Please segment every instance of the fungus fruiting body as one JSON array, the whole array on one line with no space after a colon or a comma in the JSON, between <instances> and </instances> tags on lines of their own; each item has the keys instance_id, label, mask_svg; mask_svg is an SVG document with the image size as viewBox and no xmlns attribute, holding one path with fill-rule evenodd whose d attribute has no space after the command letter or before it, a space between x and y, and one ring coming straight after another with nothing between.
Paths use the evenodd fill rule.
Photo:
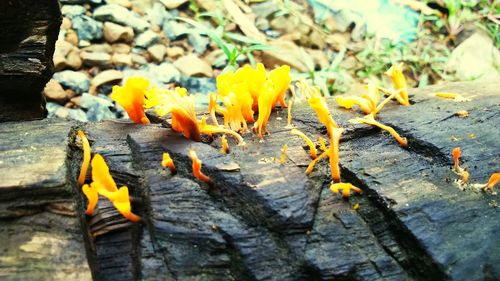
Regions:
<instances>
[{"instance_id":1,"label":"fungus fruiting body","mask_svg":"<svg viewBox=\"0 0 500 281\"><path fill-rule=\"evenodd\" d=\"M342 189L342 196L343 198L347 198L350 196L350 192L351 190L356 193L360 194L362 193L361 189L355 186L350 183L334 183L330 185L330 190L334 193L338 194L340 189L341 191Z\"/></svg>"},{"instance_id":2,"label":"fungus fruiting body","mask_svg":"<svg viewBox=\"0 0 500 281\"><path fill-rule=\"evenodd\" d=\"M292 134L301 137L306 143L309 147L310 153L311 158L313 159L317 158L317 151L316 147L311 139L304 134L304 133L297 129L293 129L289 132Z\"/></svg>"},{"instance_id":3,"label":"fungus fruiting body","mask_svg":"<svg viewBox=\"0 0 500 281\"><path fill-rule=\"evenodd\" d=\"M169 168L172 173L176 173L176 168L174 163L172 159L169 154L169 153L164 152L162 156L162 161L161 163L162 167Z\"/></svg>"},{"instance_id":4,"label":"fungus fruiting body","mask_svg":"<svg viewBox=\"0 0 500 281\"><path fill-rule=\"evenodd\" d=\"M88 140L83 131L79 130L78 130L77 134L80 139L81 139L83 150L83 156L82 165L78 179L78 182L80 186L84 184L89 164L90 164L91 156L90 145Z\"/></svg>"},{"instance_id":5,"label":"fungus fruiting body","mask_svg":"<svg viewBox=\"0 0 500 281\"><path fill-rule=\"evenodd\" d=\"M334 128L332 134L330 137L331 140L330 145L329 158L332 177L333 181L337 183L341 182L340 181L339 157L339 148L340 138L343 132L344 132L344 128Z\"/></svg>"},{"instance_id":6,"label":"fungus fruiting body","mask_svg":"<svg viewBox=\"0 0 500 281\"><path fill-rule=\"evenodd\" d=\"M399 91L399 94L395 95L395 97L401 105L408 106L410 105L408 97L407 88L407 84L406 79L403 73L403 64L401 63L396 65L396 64L392 65L390 69L385 73L390 77L396 91Z\"/></svg>"},{"instance_id":7,"label":"fungus fruiting body","mask_svg":"<svg viewBox=\"0 0 500 281\"><path fill-rule=\"evenodd\" d=\"M145 93L149 86L149 81L144 78L134 77L136 78L129 78L122 87L118 86L114 86L111 93L110 97L122 107L127 113L130 119L135 123L149 124L150 122L146 116L144 111L145 97Z\"/></svg>"},{"instance_id":8,"label":"fungus fruiting body","mask_svg":"<svg viewBox=\"0 0 500 281\"><path fill-rule=\"evenodd\" d=\"M198 158L196 153L193 149L189 150L189 156L192 161L192 165L193 175L198 179L206 183L211 183L211 181L210 177L206 176L201 170L202 165L202 161Z\"/></svg>"},{"instance_id":9,"label":"fungus fruiting body","mask_svg":"<svg viewBox=\"0 0 500 281\"><path fill-rule=\"evenodd\" d=\"M485 188L491 190L489 191L493 191L493 189L498 182L500 181L500 173L493 173L490 177L488 181L485 186Z\"/></svg>"},{"instance_id":10,"label":"fungus fruiting body","mask_svg":"<svg viewBox=\"0 0 500 281\"><path fill-rule=\"evenodd\" d=\"M468 182L469 180L470 175L468 171L465 169L464 169L461 174L462 178L462 183L464 184Z\"/></svg>"},{"instance_id":11,"label":"fungus fruiting body","mask_svg":"<svg viewBox=\"0 0 500 281\"><path fill-rule=\"evenodd\" d=\"M280 160L280 164L282 165L285 164L286 160L286 155L288 146L286 143L283 147L281 156Z\"/></svg>"},{"instance_id":12,"label":"fungus fruiting body","mask_svg":"<svg viewBox=\"0 0 500 281\"><path fill-rule=\"evenodd\" d=\"M455 172L460 173L459 160L461 153L461 152L459 147L457 147L452 150L452 155L454 162L454 168Z\"/></svg>"},{"instance_id":13,"label":"fungus fruiting body","mask_svg":"<svg viewBox=\"0 0 500 281\"><path fill-rule=\"evenodd\" d=\"M225 135L223 135L221 139L221 152L224 154L228 154L229 152L229 147L227 139Z\"/></svg>"},{"instance_id":14,"label":"fungus fruiting body","mask_svg":"<svg viewBox=\"0 0 500 281\"><path fill-rule=\"evenodd\" d=\"M98 200L98 195L102 195L112 202L116 209L126 218L133 222L140 221L140 217L131 212L131 203L130 201L128 187L124 186L118 189L116 184L109 172L109 169L104 159L100 154L96 154L93 158L91 163L92 169L92 183L84 185L82 189L89 202L86 214L91 215Z\"/></svg>"},{"instance_id":15,"label":"fungus fruiting body","mask_svg":"<svg viewBox=\"0 0 500 281\"><path fill-rule=\"evenodd\" d=\"M375 120L373 114L368 114L370 115L367 115L363 118L357 118L349 120L349 122L356 123L362 123L375 126L390 133L397 141L402 147L407 147L407 142L406 138L402 137L391 127L383 124Z\"/></svg>"}]
</instances>

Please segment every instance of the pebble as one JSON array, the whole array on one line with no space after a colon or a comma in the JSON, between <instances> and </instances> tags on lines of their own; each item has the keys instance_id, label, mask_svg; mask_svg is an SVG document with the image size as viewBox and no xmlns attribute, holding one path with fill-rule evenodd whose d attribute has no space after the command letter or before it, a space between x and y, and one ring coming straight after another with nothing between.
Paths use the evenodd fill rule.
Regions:
<instances>
[{"instance_id":1,"label":"pebble","mask_svg":"<svg viewBox=\"0 0 500 281\"><path fill-rule=\"evenodd\" d=\"M79 40L85 40L89 41L98 40L103 38L103 25L101 22L97 21L92 18L85 15L79 15L72 18L72 28L77 32Z\"/></svg>"},{"instance_id":2,"label":"pebble","mask_svg":"<svg viewBox=\"0 0 500 281\"><path fill-rule=\"evenodd\" d=\"M108 4L99 7L94 10L93 16L96 20L103 21L108 21L123 25L129 26L133 28L137 32L144 32L148 28L150 24L144 19L140 17L135 13L128 10L124 7L116 4Z\"/></svg>"},{"instance_id":3,"label":"pebble","mask_svg":"<svg viewBox=\"0 0 500 281\"><path fill-rule=\"evenodd\" d=\"M54 66L56 71L62 70L66 68L78 69L82 66L82 61L79 54L80 52L78 48L67 42L63 40L58 40L56 43L53 59Z\"/></svg>"},{"instance_id":4,"label":"pebble","mask_svg":"<svg viewBox=\"0 0 500 281\"><path fill-rule=\"evenodd\" d=\"M140 34L139 34L135 40L135 46L140 48L144 48L145 49L154 44L159 42L161 39L158 34L150 30L148 30L144 32Z\"/></svg>"},{"instance_id":5,"label":"pebble","mask_svg":"<svg viewBox=\"0 0 500 281\"><path fill-rule=\"evenodd\" d=\"M147 10L146 13L147 18L150 23L155 26L160 26L162 25L164 20L168 17L168 12L166 11L164 6L160 3L156 2L157 3L154 3L152 8Z\"/></svg>"},{"instance_id":6,"label":"pebble","mask_svg":"<svg viewBox=\"0 0 500 281\"><path fill-rule=\"evenodd\" d=\"M102 0L60 0L61 4L101 4L102 2Z\"/></svg>"},{"instance_id":7,"label":"pebble","mask_svg":"<svg viewBox=\"0 0 500 281\"><path fill-rule=\"evenodd\" d=\"M78 46L79 44L79 39L77 33L72 29L68 29L65 36L64 41L68 42L75 46Z\"/></svg>"},{"instance_id":8,"label":"pebble","mask_svg":"<svg viewBox=\"0 0 500 281\"><path fill-rule=\"evenodd\" d=\"M66 119L71 119L76 120L82 122L88 122L87 116L86 116L85 112L81 109L70 109L53 102L47 102L46 107L46 108L48 112L48 117L51 118L56 117Z\"/></svg>"},{"instance_id":9,"label":"pebble","mask_svg":"<svg viewBox=\"0 0 500 281\"><path fill-rule=\"evenodd\" d=\"M66 17L63 17L63 18L60 28L64 30L70 29L72 25L71 22L71 20Z\"/></svg>"},{"instance_id":10,"label":"pebble","mask_svg":"<svg viewBox=\"0 0 500 281\"><path fill-rule=\"evenodd\" d=\"M86 11L87 10L83 7L79 5L63 5L61 8L61 12L65 17L72 18L79 15L84 15Z\"/></svg>"},{"instance_id":11,"label":"pebble","mask_svg":"<svg viewBox=\"0 0 500 281\"><path fill-rule=\"evenodd\" d=\"M132 8L132 3L130 1L126 0L106 0L106 3L109 4L116 4L124 7L128 9Z\"/></svg>"},{"instance_id":12,"label":"pebble","mask_svg":"<svg viewBox=\"0 0 500 281\"><path fill-rule=\"evenodd\" d=\"M188 0L158 0L168 9L175 9L184 4L188 2Z\"/></svg>"},{"instance_id":13,"label":"pebble","mask_svg":"<svg viewBox=\"0 0 500 281\"><path fill-rule=\"evenodd\" d=\"M163 59L166 53L166 47L162 44L156 44L151 46L147 49L147 50L151 57L155 62L159 62L163 61Z\"/></svg>"},{"instance_id":14,"label":"pebble","mask_svg":"<svg viewBox=\"0 0 500 281\"><path fill-rule=\"evenodd\" d=\"M108 119L115 119L116 115L110 109L114 107L113 102L107 97L103 95L94 96L90 94L85 93L81 96L80 103L80 107L87 109L86 115L88 120L92 122L95 122Z\"/></svg>"},{"instance_id":15,"label":"pebble","mask_svg":"<svg viewBox=\"0 0 500 281\"><path fill-rule=\"evenodd\" d=\"M104 84L120 81L123 79L123 73L120 71L112 69L108 70L106 70L101 72L98 74L91 80L90 93L95 93L98 87Z\"/></svg>"},{"instance_id":16,"label":"pebble","mask_svg":"<svg viewBox=\"0 0 500 281\"><path fill-rule=\"evenodd\" d=\"M76 71L68 70L63 70L65 71L54 73L53 78L62 85L73 90L78 94L81 94L89 90L90 82L88 78L84 73Z\"/></svg>"},{"instance_id":17,"label":"pebble","mask_svg":"<svg viewBox=\"0 0 500 281\"><path fill-rule=\"evenodd\" d=\"M205 61L201 59L197 56L193 54L190 54L185 56L181 57L174 62L174 66L180 70L183 75L188 76L203 76L210 77L213 75L211 66Z\"/></svg>"},{"instance_id":18,"label":"pebble","mask_svg":"<svg viewBox=\"0 0 500 281\"><path fill-rule=\"evenodd\" d=\"M199 54L203 54L206 50L210 42L210 40L206 37L196 33L190 33L188 36L188 41L191 46L192 46L195 53Z\"/></svg>"},{"instance_id":19,"label":"pebble","mask_svg":"<svg viewBox=\"0 0 500 281\"><path fill-rule=\"evenodd\" d=\"M80 55L84 64L88 66L96 66L102 68L109 68L112 66L111 55L107 53L103 52L81 52Z\"/></svg>"},{"instance_id":20,"label":"pebble","mask_svg":"<svg viewBox=\"0 0 500 281\"><path fill-rule=\"evenodd\" d=\"M52 79L50 79L48 83L46 85L43 92L45 96L49 101L53 101L60 104L64 104L67 100L67 96L65 91L61 85L56 80Z\"/></svg>"},{"instance_id":21,"label":"pebble","mask_svg":"<svg viewBox=\"0 0 500 281\"><path fill-rule=\"evenodd\" d=\"M177 68L172 64L168 62L164 62L159 65L149 64L144 65L138 69L132 69L128 68L123 70L124 80L129 77L135 77L139 76L150 80L151 84L157 86L162 86L166 84L174 82L178 82L181 78L181 74Z\"/></svg>"},{"instance_id":22,"label":"pebble","mask_svg":"<svg viewBox=\"0 0 500 281\"><path fill-rule=\"evenodd\" d=\"M109 44L105 43L101 44L93 44L87 47L81 49L82 51L89 52L98 52L107 53L109 54L113 52L113 48Z\"/></svg>"},{"instance_id":23,"label":"pebble","mask_svg":"<svg viewBox=\"0 0 500 281\"><path fill-rule=\"evenodd\" d=\"M133 55L129 54L115 53L112 56L112 61L113 65L118 66L131 66L133 63Z\"/></svg>"},{"instance_id":24,"label":"pebble","mask_svg":"<svg viewBox=\"0 0 500 281\"><path fill-rule=\"evenodd\" d=\"M119 41L129 42L133 41L134 36L134 32L132 28L131 27L119 25L111 22L105 22L104 25L104 37L107 42L112 43Z\"/></svg>"},{"instance_id":25,"label":"pebble","mask_svg":"<svg viewBox=\"0 0 500 281\"><path fill-rule=\"evenodd\" d=\"M176 46L172 47L168 47L166 50L166 55L171 59L176 59L179 57L184 55L184 49L180 47Z\"/></svg>"},{"instance_id":26,"label":"pebble","mask_svg":"<svg viewBox=\"0 0 500 281\"><path fill-rule=\"evenodd\" d=\"M117 43L112 45L113 52L123 54L129 54L131 52L131 48L130 45L122 43Z\"/></svg>"},{"instance_id":27,"label":"pebble","mask_svg":"<svg viewBox=\"0 0 500 281\"><path fill-rule=\"evenodd\" d=\"M144 56L137 54L132 54L131 57L132 63L140 66L142 65L146 65L148 62Z\"/></svg>"},{"instance_id":28,"label":"pebble","mask_svg":"<svg viewBox=\"0 0 500 281\"><path fill-rule=\"evenodd\" d=\"M190 32L190 29L185 25L187 24L177 22L172 20L165 20L162 29L166 36L171 40L175 40L186 34Z\"/></svg>"}]
</instances>

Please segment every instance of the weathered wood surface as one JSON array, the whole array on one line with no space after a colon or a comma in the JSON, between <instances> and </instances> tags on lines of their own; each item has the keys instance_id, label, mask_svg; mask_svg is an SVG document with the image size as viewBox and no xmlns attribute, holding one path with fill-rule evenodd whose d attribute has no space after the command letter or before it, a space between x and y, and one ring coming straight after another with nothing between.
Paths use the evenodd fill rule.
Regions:
<instances>
[{"instance_id":1,"label":"weathered wood surface","mask_svg":"<svg viewBox=\"0 0 500 281\"><path fill-rule=\"evenodd\" d=\"M114 122L91 124L63 124L46 121L0 124L0 132L10 138L0 140L0 170L9 179L0 187L1 225L0 235L10 240L13 234L4 230L24 228L23 234L37 233L48 215L63 216L49 208L54 200L74 202L79 218L66 215L46 232L59 234L60 228L68 227L61 239L72 243L71 258L64 258L62 265L73 262L82 266L68 271L58 271L59 276L71 279L75 273L88 279L91 271L94 280L500 280L500 209L494 207L498 197L487 192L460 189L451 170L451 148L462 147L463 166L468 166L473 183L485 183L490 174L499 171L500 146L497 140L500 134L494 127L500 120L498 84L458 83L412 91L413 106L405 107L390 104L380 115L380 121L392 125L409 140L409 149L403 149L387 134L368 126L351 124L346 121L361 113L339 109L331 101L330 106L338 123L347 128L340 145L342 179L360 186L365 194L345 200L329 191L330 179L328 161L320 161L310 177L303 174L310 158L302 140L288 133L285 111L273 113L269 127L270 134L262 143L252 134L245 135L247 147L231 146L231 154L223 155L219 152L220 140L194 143L160 125L137 125ZM86 203L75 182L82 155L75 133L78 128L84 130L91 141L92 152L103 154L118 185L128 185L134 198L134 212L143 216L144 224L132 224L123 219L103 197L92 218L83 214ZM305 103L294 106L294 125L312 136L326 135L326 131ZM7 268L0 262L0 278L16 280L15 261L26 262L29 257L18 244L6 245L0 253L0 261L9 260ZM213 179L213 187L199 181L192 176L188 148L194 148L203 163L203 171ZM431 93L443 90L457 92L473 99L469 102L459 103L434 97ZM162 152L169 152L177 166L176 175L160 166ZM51 261L62 256L34 250L39 261ZM289 147L286 164L281 165L273 158L279 158L285 142ZM469 110L469 118L454 117L458 110ZM23 204L40 206L28 213ZM83 261L83 243L87 252L88 266ZM43 177L38 177L32 172L43 170ZM53 160L46 161L46 153L51 153ZM16 139L24 146L20 150L16 145ZM359 210L352 210L355 203L360 205ZM54 265L45 272L59 268ZM80 237L76 226L79 221Z\"/></svg>"},{"instance_id":2,"label":"weathered wood surface","mask_svg":"<svg viewBox=\"0 0 500 281\"><path fill-rule=\"evenodd\" d=\"M15 1L0 1L0 120L1 121L42 119L45 115L44 100L41 92L53 73L53 66L52 57L62 18L57 0L17 0Z\"/></svg>"}]
</instances>

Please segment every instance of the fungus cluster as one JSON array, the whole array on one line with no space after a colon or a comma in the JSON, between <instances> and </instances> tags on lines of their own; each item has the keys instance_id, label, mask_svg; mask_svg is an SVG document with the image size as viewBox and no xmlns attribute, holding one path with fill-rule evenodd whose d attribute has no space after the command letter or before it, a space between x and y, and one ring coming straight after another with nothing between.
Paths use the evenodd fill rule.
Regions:
<instances>
[{"instance_id":1,"label":"fungus cluster","mask_svg":"<svg viewBox=\"0 0 500 281\"><path fill-rule=\"evenodd\" d=\"M468 183L470 175L466 168L464 168L460 167L460 161L461 151L460 147L456 147L452 149L452 156L454 163L453 168L453 172L459 176L461 177L461 184L464 185ZM493 190L495 186L500 180L500 173L498 172L494 172L490 177L487 183L486 184L482 184L476 185L484 190L489 190L487 191L493 192Z\"/></svg>"},{"instance_id":2,"label":"fungus cluster","mask_svg":"<svg viewBox=\"0 0 500 281\"><path fill-rule=\"evenodd\" d=\"M88 215L92 215L99 199L99 195L103 196L113 203L114 206L124 217L133 222L137 222L142 219L138 216L131 212L131 203L129 195L129 191L127 186L123 186L118 189L114 180L110 174L109 169L103 157L99 154L95 154L91 161L92 175L92 182L89 184L84 184L89 160L90 162L90 146L88 145L88 141L85 135L82 131L78 131L78 136L82 139L84 154L84 158L79 178L78 179L79 184L82 185L82 191L87 198L88 202L86 213Z\"/></svg>"}]
</instances>

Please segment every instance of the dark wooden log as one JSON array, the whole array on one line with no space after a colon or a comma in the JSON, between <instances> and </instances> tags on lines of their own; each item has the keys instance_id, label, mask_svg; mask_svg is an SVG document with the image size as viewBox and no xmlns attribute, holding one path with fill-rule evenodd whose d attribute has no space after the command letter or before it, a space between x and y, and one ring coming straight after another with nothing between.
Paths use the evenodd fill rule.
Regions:
<instances>
[{"instance_id":1,"label":"dark wooden log","mask_svg":"<svg viewBox=\"0 0 500 281\"><path fill-rule=\"evenodd\" d=\"M42 95L43 88L53 73L53 66L52 57L60 26L62 20L58 0L21 0L17 1L0 1L0 23L1 27L0 33L0 122L7 121L40 119L45 117L44 99Z\"/></svg>"},{"instance_id":2,"label":"dark wooden log","mask_svg":"<svg viewBox=\"0 0 500 281\"><path fill-rule=\"evenodd\" d=\"M322 159L309 177L304 174L310 158L302 140L289 134L284 110L272 114L269 126L270 133L262 143L253 133L245 135L247 147L237 147L231 139L231 154L223 155L219 152L220 140L195 143L160 125L137 125L120 122L109 122L79 126L41 121L25 123L3 123L0 132L14 136L0 142L0 170L9 175L0 191L7 200L0 199L1 214L6 218L0 220L0 236L10 238L11 229L23 228L25 233L39 233L39 226L50 213L46 206L66 206L72 189L84 239L74 236L76 218L59 219L60 225L49 230L60 235L59 228L67 225L70 230L60 239L74 243L81 252L84 242L88 260L88 269L69 270L60 275L67 277L77 273L89 278L89 267L95 280L500 280L499 223L500 217L496 195L477 189L475 185L486 182L490 174L499 170L499 131L491 129L498 123L500 99L496 93L499 84L457 83L412 91L413 106L403 107L392 102L379 116L379 120L396 128L409 142L409 148L401 148L389 134L368 126L351 124L346 120L363 114L340 109L330 100L330 108L339 124L347 128L340 145L340 157L343 181L362 187L363 194L345 200L329 191L330 179L328 161ZM86 201L75 181L80 169L81 153L79 142L74 136L77 129L84 129L90 140L93 153L100 153L105 158L118 185L128 185L134 198L133 211L142 216L145 224L133 224L125 220L104 197L93 216L84 216ZM294 124L313 137L327 134L306 102L293 107ZM451 148L462 147L461 166L469 168L471 185L462 188L455 180L459 177L451 172ZM188 148L194 149L203 163L202 169L213 181L210 185L193 178ZM472 99L468 102L460 103L435 97L435 91L453 91ZM169 152L178 168L174 174L160 166L163 151ZM21 247L15 243L0 252L0 260L10 257ZM278 163L284 143L289 145L286 164ZM17 207L28 203L45 211L33 213ZM1 268L0 276L15 280L17 273ZM469 118L458 118L453 114L460 110L469 110ZM42 251L33 250L44 260L51 261L53 257ZM31 167L29 158L44 163L43 167ZM18 150L14 144L20 138L25 148ZM52 162L43 157L49 153L54 154ZM32 171L44 171L39 180ZM45 143L30 151L30 144ZM36 133L50 123L50 129Z\"/></svg>"}]
</instances>

